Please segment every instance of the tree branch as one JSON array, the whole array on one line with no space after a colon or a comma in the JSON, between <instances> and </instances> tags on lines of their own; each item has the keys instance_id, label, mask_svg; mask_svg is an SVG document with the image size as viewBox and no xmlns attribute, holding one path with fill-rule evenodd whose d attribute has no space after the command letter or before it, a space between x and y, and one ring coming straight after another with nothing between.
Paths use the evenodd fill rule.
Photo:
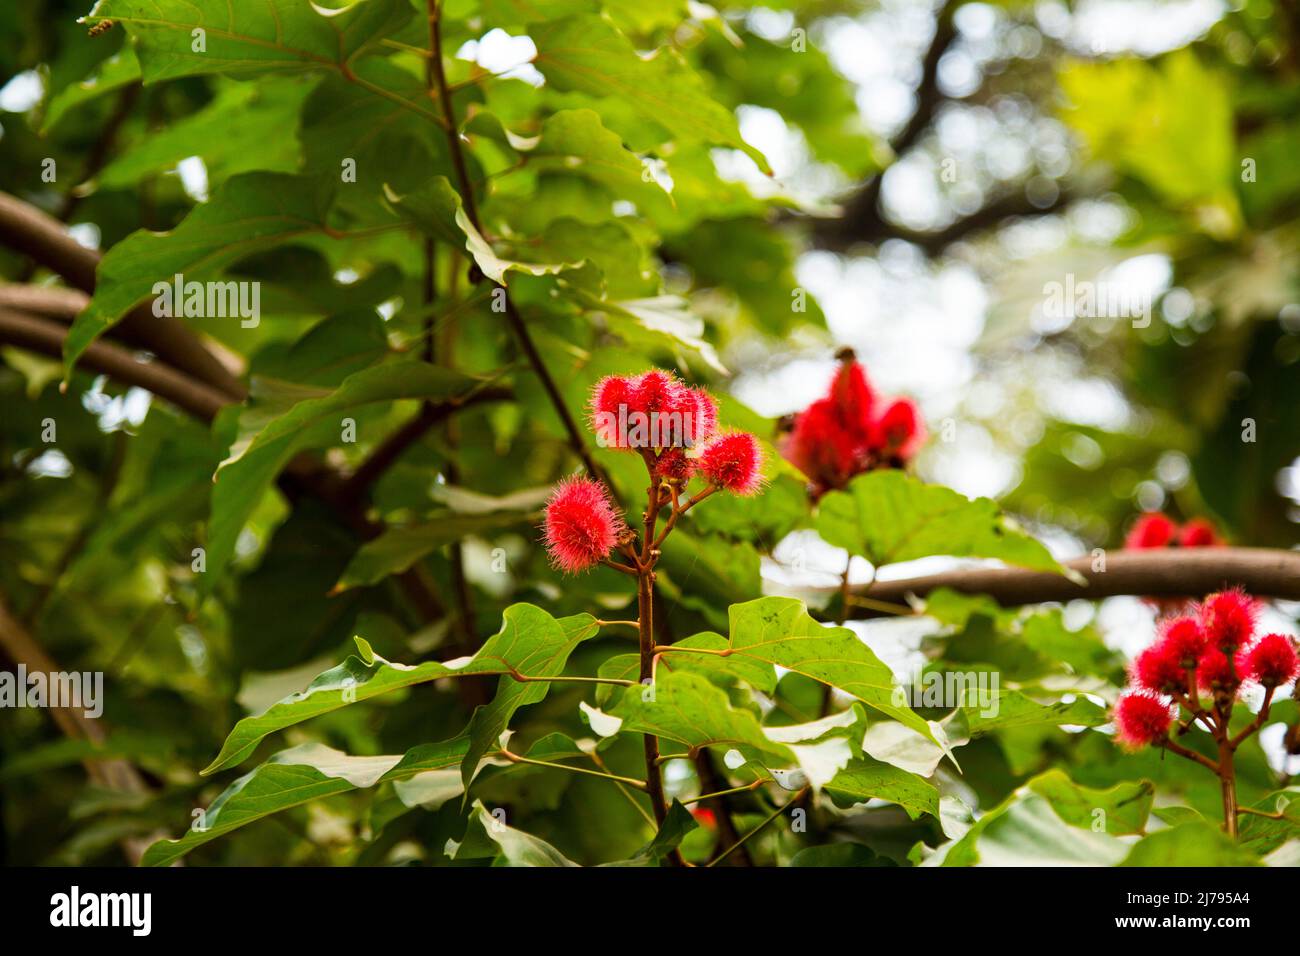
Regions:
<instances>
[{"instance_id":1,"label":"tree branch","mask_svg":"<svg viewBox=\"0 0 1300 956\"><path fill-rule=\"evenodd\" d=\"M414 416L380 443L344 483L341 493L346 499L359 500L365 490L382 476L405 452L422 438L431 428L447 419L458 410L485 402L507 400L513 397L513 390L505 386L489 386L474 392L462 401L438 403L425 402Z\"/></svg>"},{"instance_id":2,"label":"tree branch","mask_svg":"<svg viewBox=\"0 0 1300 956\"><path fill-rule=\"evenodd\" d=\"M230 397L205 383L197 381L160 361L148 362L140 361L124 348L99 339L88 347L80 362L81 366L107 375L122 383L143 388L206 422L210 422L221 408L231 402ZM67 327L57 321L0 307L0 343L13 345L57 359L61 358Z\"/></svg>"},{"instance_id":3,"label":"tree branch","mask_svg":"<svg viewBox=\"0 0 1300 956\"><path fill-rule=\"evenodd\" d=\"M74 287L88 294L93 293L100 253L83 247L70 236L62 223L33 206L5 192L0 192L0 243L23 253L61 276ZM184 323L174 317L154 316L149 305L145 304L131 311L118 323L119 337L129 343L153 352L169 364L235 399L241 399L247 394L243 383L213 355Z\"/></svg>"},{"instance_id":4,"label":"tree branch","mask_svg":"<svg viewBox=\"0 0 1300 956\"><path fill-rule=\"evenodd\" d=\"M1011 606L1082 599L1091 600L1120 595L1198 598L1227 586L1241 586L1256 596L1300 601L1300 552L1276 549L1215 547L1201 548L1121 551L1106 555L1105 571L1093 571L1093 558L1087 557L1065 562L1065 566L1087 579L1081 585L1062 575L1015 568L982 568L957 570L906 579L878 581L868 587L850 589L855 594L895 603L904 602L908 596L924 597L936 589L947 587L963 593L988 595L1002 605ZM876 608L853 606L852 618L888 616ZM839 586L817 589L829 595L839 592Z\"/></svg>"},{"instance_id":5,"label":"tree branch","mask_svg":"<svg viewBox=\"0 0 1300 956\"><path fill-rule=\"evenodd\" d=\"M938 69L941 59L956 38L954 15L957 4L954 0L947 0L935 15L935 32L921 62L921 77L916 90L917 106L905 126L890 142L891 151L897 158L912 148L932 122L943 99L938 86ZM845 247L853 242L870 241L884 229L892 232L892 228L885 223L878 210L884 170L866 182L846 204L843 216L838 219L824 221L824 228L819 228L819 237L830 247Z\"/></svg>"}]
</instances>

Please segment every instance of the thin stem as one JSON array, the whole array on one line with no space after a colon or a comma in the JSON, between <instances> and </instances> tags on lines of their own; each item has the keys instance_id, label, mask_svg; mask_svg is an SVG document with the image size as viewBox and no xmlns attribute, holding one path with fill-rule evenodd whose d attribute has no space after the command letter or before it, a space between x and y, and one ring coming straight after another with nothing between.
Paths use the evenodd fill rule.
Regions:
<instances>
[{"instance_id":1,"label":"thin stem","mask_svg":"<svg viewBox=\"0 0 1300 956\"><path fill-rule=\"evenodd\" d=\"M653 652L658 655L668 652L688 653L709 655L721 657L729 657L734 653L734 649L730 648L724 649L714 649L696 648L673 645L656 645Z\"/></svg>"},{"instance_id":2,"label":"thin stem","mask_svg":"<svg viewBox=\"0 0 1300 956\"><path fill-rule=\"evenodd\" d=\"M797 803L810 788L804 786L791 801L772 812L768 817L708 863L706 867L712 867L716 865L762 830L786 810Z\"/></svg>"},{"instance_id":3,"label":"thin stem","mask_svg":"<svg viewBox=\"0 0 1300 956\"><path fill-rule=\"evenodd\" d=\"M1181 756L1201 764L1217 774L1219 773L1219 764L1197 752L1183 746L1168 738L1158 742L1157 745Z\"/></svg>"},{"instance_id":4,"label":"thin stem","mask_svg":"<svg viewBox=\"0 0 1300 956\"><path fill-rule=\"evenodd\" d=\"M627 687L637 686L637 682L624 679L591 677L583 676L536 676L524 675L512 669L507 672L512 679L520 683L544 682L606 684Z\"/></svg>"},{"instance_id":5,"label":"thin stem","mask_svg":"<svg viewBox=\"0 0 1300 956\"><path fill-rule=\"evenodd\" d=\"M1250 736L1254 733L1267 721L1275 688L1267 686L1261 708L1254 720L1238 734L1229 741L1230 748L1234 751Z\"/></svg>"},{"instance_id":6,"label":"thin stem","mask_svg":"<svg viewBox=\"0 0 1300 956\"><path fill-rule=\"evenodd\" d=\"M1225 829L1230 838L1236 839L1239 833L1238 822L1238 811L1233 751L1231 742L1225 739L1220 741L1219 748L1220 759L1217 771L1220 776Z\"/></svg>"},{"instance_id":7,"label":"thin stem","mask_svg":"<svg viewBox=\"0 0 1300 956\"><path fill-rule=\"evenodd\" d=\"M639 575L638 569L607 558L600 561L601 564L608 567L625 574L635 577Z\"/></svg>"},{"instance_id":8,"label":"thin stem","mask_svg":"<svg viewBox=\"0 0 1300 956\"><path fill-rule=\"evenodd\" d=\"M534 759L515 754L505 749L499 749L498 754L511 762L563 770L575 773L607 780L621 785L633 787L645 791L645 784L641 781L636 779L554 762Z\"/></svg>"},{"instance_id":9,"label":"thin stem","mask_svg":"<svg viewBox=\"0 0 1300 956\"><path fill-rule=\"evenodd\" d=\"M627 790L622 783L614 782L619 791L645 821L651 829L652 833L657 830L656 822L640 801ZM595 764L604 772L609 773L607 765L596 752L592 751L588 755Z\"/></svg>"},{"instance_id":10,"label":"thin stem","mask_svg":"<svg viewBox=\"0 0 1300 956\"><path fill-rule=\"evenodd\" d=\"M745 785L688 798L678 801L685 805L739 793L748 792L757 789L765 782L760 779Z\"/></svg>"},{"instance_id":11,"label":"thin stem","mask_svg":"<svg viewBox=\"0 0 1300 956\"><path fill-rule=\"evenodd\" d=\"M696 505L717 492L719 488L714 485L710 485L690 499L683 505L679 504L677 489L671 488L672 509L666 521L662 531L654 541L652 550L657 550L675 526L678 519Z\"/></svg>"},{"instance_id":12,"label":"thin stem","mask_svg":"<svg viewBox=\"0 0 1300 956\"><path fill-rule=\"evenodd\" d=\"M1279 820L1286 819L1286 815L1284 811L1273 811L1275 812L1263 811L1248 807L1238 807L1237 810L1238 815L1245 814L1257 816L1270 819Z\"/></svg>"}]
</instances>

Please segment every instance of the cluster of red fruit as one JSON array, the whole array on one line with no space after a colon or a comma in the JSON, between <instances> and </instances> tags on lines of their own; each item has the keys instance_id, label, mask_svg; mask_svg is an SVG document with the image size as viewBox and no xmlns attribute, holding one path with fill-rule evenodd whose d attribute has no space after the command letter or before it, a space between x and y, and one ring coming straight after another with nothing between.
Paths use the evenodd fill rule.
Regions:
<instances>
[{"instance_id":1,"label":"cluster of red fruit","mask_svg":"<svg viewBox=\"0 0 1300 956\"><path fill-rule=\"evenodd\" d=\"M1114 712L1118 741L1128 749L1137 749L1166 740L1179 703L1193 714L1200 710L1200 693L1205 692L1217 701L1232 701L1245 682L1255 682L1269 691L1296 678L1300 671L1300 657L1293 639L1277 632L1255 638L1259 604L1241 590L1228 590L1207 597L1193 615L1168 618L1160 623L1157 640L1134 660L1130 674L1130 687L1118 700Z\"/></svg>"},{"instance_id":2,"label":"cluster of red fruit","mask_svg":"<svg viewBox=\"0 0 1300 956\"><path fill-rule=\"evenodd\" d=\"M796 415L780 445L781 454L809 478L811 495L817 497L829 490L843 488L855 475L880 467L902 468L916 453L925 441L926 431L916 406L909 399L879 400L869 384L864 369L848 349L840 353L841 362L827 395Z\"/></svg>"},{"instance_id":3,"label":"cluster of red fruit","mask_svg":"<svg viewBox=\"0 0 1300 956\"><path fill-rule=\"evenodd\" d=\"M749 496L761 488L763 453L758 439L748 432L718 430L716 401L705 390L687 386L670 373L653 369L639 376L610 376L597 383L591 403L591 424L601 446L640 452L654 484L662 487L663 498L679 507L678 496L693 476L701 477L709 487L681 509L716 491ZM573 478L559 484L546 505L544 529L545 540L553 565L570 574L603 562L614 548L633 537L604 484L589 478Z\"/></svg>"},{"instance_id":4,"label":"cluster of red fruit","mask_svg":"<svg viewBox=\"0 0 1300 956\"><path fill-rule=\"evenodd\" d=\"M1206 519L1194 518L1181 526L1161 512L1148 512L1139 517L1125 538L1125 549L1155 549L1173 546L1182 547L1199 547L1218 546L1224 544L1213 524Z\"/></svg>"}]
</instances>

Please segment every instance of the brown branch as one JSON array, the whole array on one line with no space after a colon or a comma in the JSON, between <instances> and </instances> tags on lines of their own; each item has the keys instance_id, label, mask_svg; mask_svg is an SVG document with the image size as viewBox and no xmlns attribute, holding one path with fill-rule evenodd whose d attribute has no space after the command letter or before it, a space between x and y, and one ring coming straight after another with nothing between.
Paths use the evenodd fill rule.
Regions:
<instances>
[{"instance_id":1,"label":"brown branch","mask_svg":"<svg viewBox=\"0 0 1300 956\"><path fill-rule=\"evenodd\" d=\"M141 387L166 400L203 421L211 421L219 409L230 403L231 399L208 384L197 381L160 361L147 362L138 360L134 355L121 347L100 339L89 346L80 362L81 366L107 375L122 383ZM58 359L62 356L62 349L67 327L57 321L0 307L0 342L16 346Z\"/></svg>"},{"instance_id":2,"label":"brown branch","mask_svg":"<svg viewBox=\"0 0 1300 956\"><path fill-rule=\"evenodd\" d=\"M83 247L70 236L62 223L33 206L7 193L0 192L0 243L25 254L62 277L73 286L90 295L94 290L100 253ZM174 317L157 317L147 303L130 311L117 325L121 340L153 352L169 364L235 399L243 399L247 390L236 376L211 353L189 327Z\"/></svg>"},{"instance_id":3,"label":"brown branch","mask_svg":"<svg viewBox=\"0 0 1300 956\"><path fill-rule=\"evenodd\" d=\"M818 220L813 227L813 240L822 248L843 250L857 243L877 244L889 239L900 239L919 246L930 255L939 254L951 244L1013 218L1046 215L1064 208L1074 197L1063 188L1050 203L1032 203L1023 189L1001 195L970 214L935 230L915 230L888 220L879 206L884 175L883 170L864 183L845 203L842 215L836 218ZM921 61L921 77L916 90L917 106L907 123L890 142L890 150L896 159L915 147L929 128L946 100L938 86L939 63L957 37L954 14L958 4L950 0L937 11L934 36Z\"/></svg>"},{"instance_id":4,"label":"brown branch","mask_svg":"<svg viewBox=\"0 0 1300 956\"><path fill-rule=\"evenodd\" d=\"M954 15L957 4L954 0L947 0L936 14L934 34L921 62L921 77L916 90L917 106L906 124L889 143L893 156L899 157L912 148L931 124L943 99L938 84L938 69L940 61L956 38ZM827 220L819 230L819 238L829 247L841 247L856 242L868 242L879 236L882 229L892 230L884 221L878 208L883 180L883 170L865 182L854 196L846 203L843 216L835 220Z\"/></svg>"},{"instance_id":5,"label":"brown branch","mask_svg":"<svg viewBox=\"0 0 1300 956\"><path fill-rule=\"evenodd\" d=\"M51 675L64 672L59 666L33 638L10 610L2 595L0 595L0 650L16 664L22 664L29 675L36 673ZM145 793L150 789L145 780L131 763L123 758L83 758L82 763L92 781L102 787L128 793ZM100 720L87 717L83 709L75 707L50 706L47 710L59 730L69 739L86 741L99 748L106 743L108 735L104 725ZM122 846L133 864L138 862L148 844L157 837L123 839Z\"/></svg>"},{"instance_id":6,"label":"brown branch","mask_svg":"<svg viewBox=\"0 0 1300 956\"><path fill-rule=\"evenodd\" d=\"M414 416L380 443L344 483L340 493L347 500L358 501L366 490L376 481L411 447L436 425L446 420L457 411L483 402L505 400L513 397L513 390L505 386L481 388L460 402L452 401L440 403L425 402Z\"/></svg>"},{"instance_id":7,"label":"brown branch","mask_svg":"<svg viewBox=\"0 0 1300 956\"><path fill-rule=\"evenodd\" d=\"M869 587L852 589L873 599L904 603L909 596L923 598L936 589L947 587L963 593L988 595L1002 605L1012 606L1079 599L1091 600L1120 595L1197 598L1228 586L1240 586L1256 596L1300 600L1300 552L1276 549L1217 547L1210 548L1122 551L1108 554L1104 571L1093 571L1090 556L1065 562L1066 566L1087 580L1082 585L1062 575L1015 568L962 569L918 577L876 582ZM854 606L855 619L882 616L875 608ZM838 592L838 586L818 589L829 596Z\"/></svg>"}]
</instances>

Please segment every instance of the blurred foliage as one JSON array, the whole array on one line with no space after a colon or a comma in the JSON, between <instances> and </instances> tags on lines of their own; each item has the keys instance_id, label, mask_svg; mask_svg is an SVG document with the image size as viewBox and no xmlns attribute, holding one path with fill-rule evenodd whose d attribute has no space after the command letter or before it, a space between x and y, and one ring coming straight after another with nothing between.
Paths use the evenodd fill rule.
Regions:
<instances>
[{"instance_id":1,"label":"blurred foliage","mask_svg":"<svg viewBox=\"0 0 1300 956\"><path fill-rule=\"evenodd\" d=\"M0 115L0 188L61 218L104 254L91 303L71 323L71 360L171 278L260 282L260 320L184 319L237 368L251 395L205 423L135 387L0 342L0 600L62 668L105 672L104 743L66 739L41 710L0 710L0 855L6 863L114 864L149 843L149 861L207 865L660 863L674 848L703 863L816 780L807 833L767 827L744 850L757 862L799 865L1252 862L1300 836L1296 819L1248 818L1240 847L1213 838L1219 783L1187 762L1119 751L1103 728L1125 664L1097 631L1050 607L1011 611L939 591L924 610L919 674L996 674L1002 709L899 707L886 660L906 644L885 623L831 632L764 592L763 564L791 530L817 527L827 541L882 563L936 555L995 558L1046 569L1055 561L989 503L898 475L872 475L813 516L799 476L775 454L778 424L725 397L721 420L771 441L763 496L710 502L667 541L659 583L661 642L739 649L771 614L819 643L812 658L699 655L656 688L681 706L669 727L635 693L556 682L516 698L500 668L452 681L429 663L473 655L510 614L533 614L552 675L628 674L629 643L614 626L572 636L573 622L636 616L628 581L606 568L566 580L547 565L536 530L545 488L578 467L564 425L500 311L493 283L505 282L573 416L601 376L663 366L723 391L730 374L830 350L829 305L799 294L799 261L894 160L925 154L951 217L927 233L890 217L891 195L835 253L849 263L903 240L978 273L993 297L983 336L971 351L980 378L1004 386L995 410L959 398L949 409L1014 458L1017 477L998 505L1080 548L1118 544L1135 510L1163 506L1177 517L1211 516L1235 543L1294 548L1300 502L1300 171L1300 26L1287 4L1250 0L1184 47L1154 55L1082 55L1034 4L941 4L934 11L982 77L974 91L944 90L917 55L914 124L874 129L830 41L880 12L876 4L453 0L441 4L441 42L469 197L443 127L450 122L429 84L425 9L409 0L356 0L331 23L306 0L231 5L213 0L102 0L90 22L118 24L88 37L86 0L0 6L0 89L40 95ZM1056 125L1070 146L1064 165L1040 155L1008 177L979 161L975 203L940 174L946 150L934 124L963 112ZM513 716L513 752L635 778L643 773L638 727L665 738L670 797L735 785L730 824L677 807L656 834L642 797L601 780L484 756ZM1149 325L1086 314L1042 325L1043 281L1106 280L1125 259L1154 253L1169 263ZM425 678L361 704L302 711L202 777L232 727L317 681L325 696L393 667L426 664ZM427 405L466 402L423 432L352 499L345 482ZM1282 785L1255 739L1238 755L1242 802L1270 807ZM744 116L775 114L799 159L789 176L743 135ZM472 60L493 29L533 42L530 66L498 75ZM1121 415L1050 399L1049 385L1102 381L1120 399ZM9 244L0 247L3 283L59 287L64 281ZM88 782L83 759L128 760L146 784L136 793ZM1118 215L1123 227L1091 241L1055 196ZM641 499L637 460L599 453L624 506ZM1054 253L1022 255L1006 236L1037 223L1068 236ZM938 424L922 474L941 470ZM201 808L211 828L175 843ZM191 28L210 26L205 53L193 53ZM991 34L963 27L965 12L994 23ZM1282 702L1272 721L1295 721L1295 703ZM1085 809L1110 811L1101 833Z\"/></svg>"}]
</instances>

